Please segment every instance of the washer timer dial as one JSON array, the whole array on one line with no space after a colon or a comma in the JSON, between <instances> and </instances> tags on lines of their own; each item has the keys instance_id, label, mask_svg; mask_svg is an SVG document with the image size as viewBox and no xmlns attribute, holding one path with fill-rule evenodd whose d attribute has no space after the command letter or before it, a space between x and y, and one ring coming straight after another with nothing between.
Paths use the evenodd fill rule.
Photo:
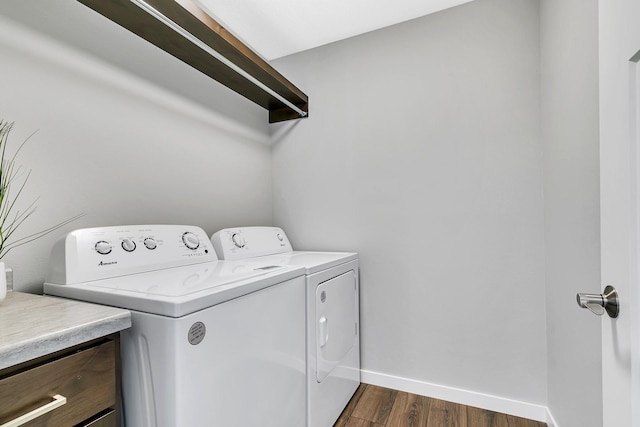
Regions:
<instances>
[{"instance_id":1,"label":"washer timer dial","mask_svg":"<svg viewBox=\"0 0 640 427\"><path fill-rule=\"evenodd\" d=\"M190 249L193 250L197 249L199 247L200 243L198 238L194 233L190 232L185 232L182 236L182 240L185 246Z\"/></svg>"}]
</instances>

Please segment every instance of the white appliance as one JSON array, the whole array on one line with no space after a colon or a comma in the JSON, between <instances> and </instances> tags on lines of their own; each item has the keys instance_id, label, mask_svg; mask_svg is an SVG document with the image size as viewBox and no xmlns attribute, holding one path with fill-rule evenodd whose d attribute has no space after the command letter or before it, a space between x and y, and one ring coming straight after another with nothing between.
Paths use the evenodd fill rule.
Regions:
<instances>
[{"instance_id":1,"label":"white appliance","mask_svg":"<svg viewBox=\"0 0 640 427\"><path fill-rule=\"evenodd\" d=\"M305 424L305 385L304 270L296 267L249 264L245 262L219 261L205 232L194 226L144 225L85 229L72 232L56 243L52 251L49 271L44 288L46 294L130 309L132 316L132 328L121 333L123 407L126 427L181 427L194 426L247 427L254 426L299 427Z\"/></svg>"},{"instance_id":2,"label":"white appliance","mask_svg":"<svg viewBox=\"0 0 640 427\"><path fill-rule=\"evenodd\" d=\"M307 341L306 364L307 388L307 427L329 427L333 425L349 401L360 383L359 304L358 255L353 253L294 251L284 231L275 227L243 227L219 230L210 238L220 259L254 261L258 266L285 265L293 267L304 267L306 280L306 317Z\"/></svg>"}]
</instances>

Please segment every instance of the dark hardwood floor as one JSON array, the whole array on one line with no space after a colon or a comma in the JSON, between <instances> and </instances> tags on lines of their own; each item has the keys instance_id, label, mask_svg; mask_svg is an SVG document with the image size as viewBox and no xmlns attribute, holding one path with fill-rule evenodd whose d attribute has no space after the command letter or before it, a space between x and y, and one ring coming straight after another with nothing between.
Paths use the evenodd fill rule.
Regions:
<instances>
[{"instance_id":1,"label":"dark hardwood floor","mask_svg":"<svg viewBox=\"0 0 640 427\"><path fill-rule=\"evenodd\" d=\"M503 414L408 393L366 384L361 384L351 400L333 427L546 427L545 423L525 419Z\"/></svg>"}]
</instances>

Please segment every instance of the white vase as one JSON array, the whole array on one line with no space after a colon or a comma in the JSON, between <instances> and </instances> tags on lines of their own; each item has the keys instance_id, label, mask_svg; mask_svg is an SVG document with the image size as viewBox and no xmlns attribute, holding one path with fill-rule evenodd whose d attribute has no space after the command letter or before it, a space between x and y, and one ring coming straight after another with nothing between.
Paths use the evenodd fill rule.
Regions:
<instances>
[{"instance_id":1,"label":"white vase","mask_svg":"<svg viewBox=\"0 0 640 427\"><path fill-rule=\"evenodd\" d=\"M5 266L4 262L0 262L0 301L4 300L6 298L7 290L7 282Z\"/></svg>"}]
</instances>

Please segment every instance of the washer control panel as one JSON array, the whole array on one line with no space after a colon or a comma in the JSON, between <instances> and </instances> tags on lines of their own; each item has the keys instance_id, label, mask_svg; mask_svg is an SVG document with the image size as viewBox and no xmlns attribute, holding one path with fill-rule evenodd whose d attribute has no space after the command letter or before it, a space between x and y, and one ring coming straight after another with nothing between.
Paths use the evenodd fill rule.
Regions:
<instances>
[{"instance_id":1,"label":"washer control panel","mask_svg":"<svg viewBox=\"0 0 640 427\"><path fill-rule=\"evenodd\" d=\"M200 227L177 225L134 225L80 229L69 233L58 241L53 248L46 280L48 283L71 284L151 271L167 268L213 261L218 259L207 234Z\"/></svg>"},{"instance_id":2,"label":"washer control panel","mask_svg":"<svg viewBox=\"0 0 640 427\"><path fill-rule=\"evenodd\" d=\"M260 256L277 254L293 251L292 247L286 235L282 229L277 227L259 227L243 227L223 229L215 233L211 236L211 241L219 259L230 260L247 259Z\"/></svg>"}]
</instances>

